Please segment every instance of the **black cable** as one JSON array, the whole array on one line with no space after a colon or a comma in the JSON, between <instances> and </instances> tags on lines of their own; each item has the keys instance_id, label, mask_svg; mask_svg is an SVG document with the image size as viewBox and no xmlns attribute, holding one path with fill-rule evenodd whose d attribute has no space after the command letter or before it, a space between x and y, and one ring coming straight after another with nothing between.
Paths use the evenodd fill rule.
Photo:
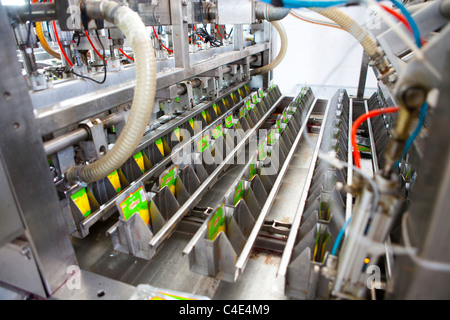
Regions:
<instances>
[{"instance_id":1,"label":"black cable","mask_svg":"<svg viewBox=\"0 0 450 320\"><path fill-rule=\"evenodd\" d=\"M104 76L102 81L98 81L92 78L82 75L78 74L73 71L73 67L71 70L72 73L77 76L94 82L99 84L103 84L106 80L107 76L106 54L106 51L102 42L99 35L98 30L95 30L98 41L99 41L103 51L103 59L104 72Z\"/></svg>"},{"instance_id":2,"label":"black cable","mask_svg":"<svg viewBox=\"0 0 450 320\"><path fill-rule=\"evenodd\" d=\"M212 47L219 47L223 45L223 43L216 38L207 32L207 25L204 20L204 15L203 4L202 0L199 0L200 3L201 17L203 27L198 29L194 34L196 34L203 38L205 43L210 43Z\"/></svg>"}]
</instances>

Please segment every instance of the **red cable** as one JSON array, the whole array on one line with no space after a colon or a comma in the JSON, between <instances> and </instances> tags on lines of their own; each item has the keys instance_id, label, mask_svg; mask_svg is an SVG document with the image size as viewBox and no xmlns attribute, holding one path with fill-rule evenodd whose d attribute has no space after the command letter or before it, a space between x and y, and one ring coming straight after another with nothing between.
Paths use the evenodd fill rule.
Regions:
<instances>
[{"instance_id":1,"label":"red cable","mask_svg":"<svg viewBox=\"0 0 450 320\"><path fill-rule=\"evenodd\" d=\"M398 20L402 23L403 23L406 28L408 29L411 34L413 34L412 28L411 27L405 16L400 13L390 8L385 5L381 4L380 5L384 10L392 15ZM426 43L426 41L422 38L421 37L422 44L425 45Z\"/></svg>"},{"instance_id":2,"label":"red cable","mask_svg":"<svg viewBox=\"0 0 450 320\"><path fill-rule=\"evenodd\" d=\"M168 51L168 52L173 53L173 50L172 50L168 48L160 41L159 42L159 38L157 34L154 26L152 27L153 29L153 31L155 35L156 39L161 45L162 47Z\"/></svg>"},{"instance_id":3,"label":"red cable","mask_svg":"<svg viewBox=\"0 0 450 320\"><path fill-rule=\"evenodd\" d=\"M59 46L61 52L68 64L72 67L73 67L73 63L71 62L67 56L67 55L61 44L57 31L56 25L55 21L52 21L56 39Z\"/></svg>"},{"instance_id":4,"label":"red cable","mask_svg":"<svg viewBox=\"0 0 450 320\"><path fill-rule=\"evenodd\" d=\"M222 25L222 28L224 32L225 36L229 38L229 35L227 33L224 25Z\"/></svg>"},{"instance_id":5,"label":"red cable","mask_svg":"<svg viewBox=\"0 0 450 320\"><path fill-rule=\"evenodd\" d=\"M360 153L358 147L356 137L359 126L365 121L370 118L384 114L397 112L401 109L397 107L389 107L387 108L377 109L364 114L357 119L354 123L352 127L351 136L351 140L353 148L353 155L355 164L359 169L361 166L360 160L361 158Z\"/></svg>"},{"instance_id":6,"label":"red cable","mask_svg":"<svg viewBox=\"0 0 450 320\"><path fill-rule=\"evenodd\" d=\"M204 40L201 36L197 34L198 38L199 37L202 42L204 42ZM193 25L194 31L197 33L197 30L195 25Z\"/></svg>"},{"instance_id":7,"label":"red cable","mask_svg":"<svg viewBox=\"0 0 450 320\"><path fill-rule=\"evenodd\" d=\"M92 42L87 30L85 30L85 34L91 46L95 52L106 64L107 62L103 56L98 52L93 43L94 42Z\"/></svg>"},{"instance_id":8,"label":"red cable","mask_svg":"<svg viewBox=\"0 0 450 320\"><path fill-rule=\"evenodd\" d=\"M131 57L129 56L120 48L117 49L126 57L132 61L136 61Z\"/></svg>"},{"instance_id":9,"label":"red cable","mask_svg":"<svg viewBox=\"0 0 450 320\"><path fill-rule=\"evenodd\" d=\"M219 35L223 40L224 38L221 34L219 30L218 25L216 25L216 29Z\"/></svg>"}]
</instances>

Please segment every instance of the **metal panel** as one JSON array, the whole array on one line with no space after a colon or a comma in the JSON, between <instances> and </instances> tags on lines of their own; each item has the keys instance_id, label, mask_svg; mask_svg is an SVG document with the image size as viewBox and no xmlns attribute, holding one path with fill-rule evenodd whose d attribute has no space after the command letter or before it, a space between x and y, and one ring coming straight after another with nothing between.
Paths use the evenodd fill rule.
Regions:
<instances>
[{"instance_id":1,"label":"metal panel","mask_svg":"<svg viewBox=\"0 0 450 320\"><path fill-rule=\"evenodd\" d=\"M0 223L0 247L1 247L14 239L24 233L24 227L22 222L11 191L8 183L9 179L7 177L3 167L0 161L0 201L2 209L1 208Z\"/></svg>"},{"instance_id":2,"label":"metal panel","mask_svg":"<svg viewBox=\"0 0 450 320\"><path fill-rule=\"evenodd\" d=\"M17 59L13 37L8 23L1 23L0 28L0 34L5 46L0 59L0 63L3 67L0 71L1 78L0 87L1 96L0 111L2 115L0 122L2 133L0 137L0 146L4 168L10 178L11 193L15 194L27 231L27 239L30 243L31 250L36 258L36 262L42 279L33 279L37 282L43 281L47 294L54 292L67 278L66 270L67 266L76 264L76 260L63 218L51 177L41 138L37 133L38 129L36 125L30 98ZM0 6L0 21L8 21L4 7ZM20 277L11 281L20 283ZM21 264L14 267L21 268ZM12 262L3 261L8 264Z\"/></svg>"},{"instance_id":3,"label":"metal panel","mask_svg":"<svg viewBox=\"0 0 450 320\"><path fill-rule=\"evenodd\" d=\"M251 24L253 19L252 0L217 0L217 14L218 12L217 22L219 25L232 24Z\"/></svg>"}]
</instances>

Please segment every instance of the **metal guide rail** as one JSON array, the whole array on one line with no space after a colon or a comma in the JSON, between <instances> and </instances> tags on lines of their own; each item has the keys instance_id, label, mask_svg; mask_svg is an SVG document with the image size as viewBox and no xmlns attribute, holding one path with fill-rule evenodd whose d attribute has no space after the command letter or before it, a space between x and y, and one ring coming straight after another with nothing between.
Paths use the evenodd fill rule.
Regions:
<instances>
[{"instance_id":1,"label":"metal guide rail","mask_svg":"<svg viewBox=\"0 0 450 320\"><path fill-rule=\"evenodd\" d=\"M346 183L348 173L346 169L339 170L318 157L319 151L327 153L333 152L340 161L348 162L349 104L349 99L345 90L339 90L329 102L324 115L323 124L320 130L311 165L285 249L279 268L278 275L285 276L285 294L290 297L301 299L327 299L329 292L329 281L321 272L338 233L345 221L345 208L346 194L336 189L336 182Z\"/></svg>"},{"instance_id":2,"label":"metal guide rail","mask_svg":"<svg viewBox=\"0 0 450 320\"><path fill-rule=\"evenodd\" d=\"M244 100L250 97L251 91L246 83L232 88L219 100L203 105L184 115L178 120L172 121L144 137L133 156L120 168L106 178L84 186L67 189L63 186L59 187L59 191L64 194L62 205L64 214L68 223L71 235L83 238L89 234L89 228L101 219L105 220L116 211L115 200L134 183L145 182L154 179L172 163L182 146L188 145L192 140L186 137L198 138L203 132L215 127L216 123L222 122L228 117L239 110L244 104ZM271 103L274 99L271 94L264 98L264 103Z\"/></svg>"},{"instance_id":3,"label":"metal guide rail","mask_svg":"<svg viewBox=\"0 0 450 320\"><path fill-rule=\"evenodd\" d=\"M202 197L214 184L222 173L232 164L237 153L245 149L251 138L255 136L258 130L277 107L282 97L277 86L265 93L261 90L237 110L216 122L208 129L203 131L176 150L178 157L170 167L164 171L157 182L150 183L144 187L141 181L130 186L129 194L134 193L141 188L148 203L148 210L147 217L143 218L139 213L127 218L125 214L121 214L118 221L108 232L112 239L115 250L150 260L157 252L165 239L169 237L184 217L195 207ZM120 207L123 199L119 197L116 202ZM238 144L233 148L236 139Z\"/></svg>"},{"instance_id":4,"label":"metal guide rail","mask_svg":"<svg viewBox=\"0 0 450 320\"><path fill-rule=\"evenodd\" d=\"M312 109L311 105L314 97L310 88L304 88L300 93L283 111L276 119L276 124L270 128L267 138L261 135L257 150L249 154L249 161L242 170L236 180L225 194L221 203L204 222L187 246L183 252L189 256L190 271L229 282L235 282L244 269L256 240L274 200L307 123L302 120L305 116L309 118Z\"/></svg>"}]
</instances>

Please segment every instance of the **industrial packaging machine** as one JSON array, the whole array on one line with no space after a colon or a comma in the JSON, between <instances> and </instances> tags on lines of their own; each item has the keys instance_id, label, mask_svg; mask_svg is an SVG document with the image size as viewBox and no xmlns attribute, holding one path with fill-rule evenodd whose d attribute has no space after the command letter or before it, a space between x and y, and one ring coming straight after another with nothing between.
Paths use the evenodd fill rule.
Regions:
<instances>
[{"instance_id":1,"label":"industrial packaging machine","mask_svg":"<svg viewBox=\"0 0 450 320\"><path fill-rule=\"evenodd\" d=\"M0 7L2 111L0 145L1 220L0 227L0 296L4 299L207 299L224 300L407 299L450 298L449 223L449 142L445 134L449 121L448 100L449 1L433 1L416 4L394 2L397 9L378 15L378 28L365 29L338 10L346 1L331 1L332 8L312 8L352 34L364 48L358 94L352 97L344 86L328 97L319 96L307 83L292 95L284 93L272 79L288 48L282 21L292 9L305 6L302 1L162 0L97 1L93 0L29 1ZM379 80L376 93L364 97L365 79L370 66ZM392 18L403 14L413 34ZM277 32L282 42L277 50ZM358 5L378 5L368 1ZM319 0L314 7L325 6Z\"/></svg>"}]
</instances>

